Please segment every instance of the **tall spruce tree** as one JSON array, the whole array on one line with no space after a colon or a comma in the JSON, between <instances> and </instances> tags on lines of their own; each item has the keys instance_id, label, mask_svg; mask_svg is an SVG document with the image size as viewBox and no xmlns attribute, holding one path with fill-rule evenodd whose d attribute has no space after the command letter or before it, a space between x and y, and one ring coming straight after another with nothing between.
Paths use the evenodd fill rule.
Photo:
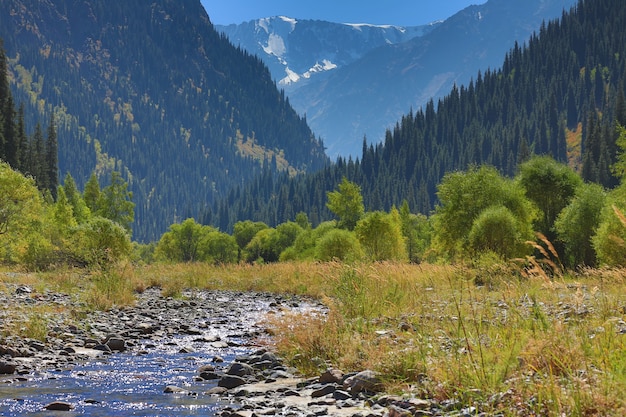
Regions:
<instances>
[{"instance_id":1,"label":"tall spruce tree","mask_svg":"<svg viewBox=\"0 0 626 417\"><path fill-rule=\"evenodd\" d=\"M56 201L58 182L58 145L54 114L51 117L47 132L45 152L45 166L46 186L55 201Z\"/></svg>"},{"instance_id":2,"label":"tall spruce tree","mask_svg":"<svg viewBox=\"0 0 626 417\"><path fill-rule=\"evenodd\" d=\"M7 74L7 64L2 39L0 39L0 158L6 160L5 143L6 143L5 132L8 124L13 122L12 118L7 119L7 103L9 102L10 92Z\"/></svg>"}]
</instances>

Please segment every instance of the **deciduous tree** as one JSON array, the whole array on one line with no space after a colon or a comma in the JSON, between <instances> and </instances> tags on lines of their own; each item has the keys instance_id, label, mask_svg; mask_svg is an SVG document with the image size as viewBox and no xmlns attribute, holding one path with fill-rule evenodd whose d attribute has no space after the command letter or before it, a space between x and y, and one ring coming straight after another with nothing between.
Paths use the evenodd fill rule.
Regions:
<instances>
[{"instance_id":1,"label":"deciduous tree","mask_svg":"<svg viewBox=\"0 0 626 417\"><path fill-rule=\"evenodd\" d=\"M339 218L339 226L350 230L354 229L358 221L362 218L364 211L363 196L362 198L360 187L354 183L349 181L344 177L338 187L338 190L327 193L327 208Z\"/></svg>"}]
</instances>

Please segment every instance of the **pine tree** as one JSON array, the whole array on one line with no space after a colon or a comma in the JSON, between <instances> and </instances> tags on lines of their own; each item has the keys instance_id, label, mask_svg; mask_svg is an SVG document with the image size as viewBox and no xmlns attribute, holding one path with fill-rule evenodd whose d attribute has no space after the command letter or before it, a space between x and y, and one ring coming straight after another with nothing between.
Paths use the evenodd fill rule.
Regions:
<instances>
[{"instance_id":1,"label":"pine tree","mask_svg":"<svg viewBox=\"0 0 626 417\"><path fill-rule=\"evenodd\" d=\"M45 174L47 178L46 180L47 186L55 200L56 200L58 183L58 160L57 137L54 119L54 115L52 115L49 126L48 125L45 155Z\"/></svg>"},{"instance_id":2,"label":"pine tree","mask_svg":"<svg viewBox=\"0 0 626 417\"><path fill-rule=\"evenodd\" d=\"M17 169L22 172L25 172L27 168L28 154L28 138L26 132L24 117L24 105L20 104L17 115L17 123L16 130L18 147L17 158Z\"/></svg>"},{"instance_id":3,"label":"pine tree","mask_svg":"<svg viewBox=\"0 0 626 417\"><path fill-rule=\"evenodd\" d=\"M85 185L83 196L85 203L91 212L92 213L97 213L98 209L98 204L100 197L101 192L99 183L95 172L93 172Z\"/></svg>"},{"instance_id":4,"label":"pine tree","mask_svg":"<svg viewBox=\"0 0 626 417\"><path fill-rule=\"evenodd\" d=\"M42 191L48 188L46 170L44 163L45 159L45 144L42 129L40 123L37 122L33 136L30 142L29 161L27 172L31 174L34 177L38 187Z\"/></svg>"},{"instance_id":5,"label":"pine tree","mask_svg":"<svg viewBox=\"0 0 626 417\"><path fill-rule=\"evenodd\" d=\"M6 139L5 134L8 126L14 122L12 117L7 118L7 114L9 107L7 106L10 102L11 104L10 110L12 110L12 103L7 74L7 64L2 39L0 39L0 159L6 160Z\"/></svg>"}]
</instances>

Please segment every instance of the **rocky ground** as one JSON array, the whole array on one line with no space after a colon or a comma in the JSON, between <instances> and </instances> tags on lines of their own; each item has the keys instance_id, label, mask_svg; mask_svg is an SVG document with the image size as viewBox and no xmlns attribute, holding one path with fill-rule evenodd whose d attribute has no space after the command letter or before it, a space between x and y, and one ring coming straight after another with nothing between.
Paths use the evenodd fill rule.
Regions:
<instances>
[{"instance_id":1,"label":"rocky ground","mask_svg":"<svg viewBox=\"0 0 626 417\"><path fill-rule=\"evenodd\" d=\"M143 355L147 349L172 348L174 338L181 335L192 336L194 342L202 342L213 349L233 347L244 348L245 354L238 354L230 363L218 356L195 371L195 382L202 382L202 390L190 389L191 384L163 385L163 395L190 396L217 396L228 400L229 405L220 411L221 417L286 416L421 416L440 415L453 416L478 415L475 407L465 408L455 403L443 404L428 400L384 395L378 375L369 370L347 374L332 368L314 378L304 379L272 352L259 346L258 340L268 337L260 323L262 316L297 309L323 311L323 306L307 300L268 294L196 291L184 294L181 299L161 297L159 289L150 289L139 295L136 306L104 312L79 313L83 310L69 295L47 292L39 293L29 286L7 286L7 291L0 293L0 301L5 307L0 316L3 327L13 327L26 320L18 315L26 307L46 307L39 310L57 312L46 316L47 336L46 341L10 336L0 338L0 374L4 374L7 383L14 379L25 379L30 374L47 369L64 368L105 355ZM68 402L56 401L45 405L47 410L72 410L75 405ZM183 355L191 350L185 346L174 346Z\"/></svg>"}]
</instances>

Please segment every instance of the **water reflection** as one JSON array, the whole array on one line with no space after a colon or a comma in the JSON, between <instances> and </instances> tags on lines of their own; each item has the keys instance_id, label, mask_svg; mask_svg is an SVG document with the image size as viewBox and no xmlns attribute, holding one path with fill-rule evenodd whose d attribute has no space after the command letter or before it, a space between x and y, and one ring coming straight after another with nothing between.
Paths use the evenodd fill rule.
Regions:
<instances>
[{"instance_id":1,"label":"water reflection","mask_svg":"<svg viewBox=\"0 0 626 417\"><path fill-rule=\"evenodd\" d=\"M30 375L25 378L6 378L0 386L0 415L11 416L63 415L82 414L94 416L209 416L214 415L217 409L226 405L219 397L204 394L207 390L215 386L216 382L194 382L199 366L209 363L217 353L229 363L237 355L247 353L245 348L200 351L200 345L197 353L184 353L156 351L140 355L129 353L117 353L77 366L70 370L59 370ZM55 401L65 401L76 407L70 412L53 412L44 410L45 405ZM173 385L186 389L188 393L167 394L163 391L167 385ZM194 342L182 340L181 344L189 346Z\"/></svg>"},{"instance_id":2,"label":"water reflection","mask_svg":"<svg viewBox=\"0 0 626 417\"><path fill-rule=\"evenodd\" d=\"M201 335L178 336L140 342L129 352L101 356L68 369L60 369L30 374L23 377L8 376L0 380L0 416L71 416L75 415L104 416L212 416L228 404L223 398L206 394L218 381L195 382L200 366L211 363L219 370L220 365L211 362L217 356L224 359L223 366L230 364L237 356L251 353L257 347L246 345L250 342L244 334L254 329L259 330L257 324L264 314L271 310L282 311L280 306L272 308L270 303L274 297L256 298L235 293L222 293L201 292L184 295L198 301L193 310L184 310L190 314L189 321L199 325L205 324ZM46 405L56 401L68 402L75 407L69 412L50 411L43 409ZM317 311L319 306L306 303L290 304L287 310L303 312ZM170 384L184 389L188 393L164 394L164 390ZM151 303L158 297L147 290L141 302ZM219 306L215 309L207 309L203 306Z\"/></svg>"}]
</instances>

